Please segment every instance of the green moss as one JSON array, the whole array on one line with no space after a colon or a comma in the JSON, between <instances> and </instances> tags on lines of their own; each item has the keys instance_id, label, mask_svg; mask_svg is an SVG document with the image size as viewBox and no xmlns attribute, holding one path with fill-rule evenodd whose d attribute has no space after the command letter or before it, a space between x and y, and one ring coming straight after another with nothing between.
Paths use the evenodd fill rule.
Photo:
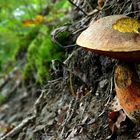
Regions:
<instances>
[{"instance_id":1,"label":"green moss","mask_svg":"<svg viewBox=\"0 0 140 140\"><path fill-rule=\"evenodd\" d=\"M24 54L26 54L28 47L32 41L33 40L35 39L38 33L39 29L37 26L36 28L32 28L27 34L23 34L19 36L20 40L19 42L20 42L18 47L17 48L15 55L15 58L17 59L21 58L20 59L24 57Z\"/></svg>"},{"instance_id":2,"label":"green moss","mask_svg":"<svg viewBox=\"0 0 140 140\"><path fill-rule=\"evenodd\" d=\"M63 58L63 52L61 48L56 45L51 41L50 32L50 30L45 26L44 28L44 26L40 29L39 33L36 37L31 43L28 48L27 53L27 62L26 66L24 70L24 77L25 81L30 81L30 79L29 75L32 76L34 75L30 75L30 73L36 73L36 77L35 75L34 78L37 83L43 84L46 80L50 79L49 72L49 70L51 65L51 61L55 59L60 60Z\"/></svg>"},{"instance_id":3,"label":"green moss","mask_svg":"<svg viewBox=\"0 0 140 140\"><path fill-rule=\"evenodd\" d=\"M15 33L14 33L7 29L1 28L0 29L0 71L2 71L4 73L8 72L8 70L6 64L7 63L12 63L10 62L14 61L14 55L18 45L19 40L18 39Z\"/></svg>"},{"instance_id":4,"label":"green moss","mask_svg":"<svg viewBox=\"0 0 140 140\"><path fill-rule=\"evenodd\" d=\"M26 85L27 83L27 85L31 82L33 82L34 84L35 80L35 79L33 71L35 71L34 68L34 66L29 63L28 62L25 66L24 70L23 71L23 78Z\"/></svg>"},{"instance_id":5,"label":"green moss","mask_svg":"<svg viewBox=\"0 0 140 140\"><path fill-rule=\"evenodd\" d=\"M0 96L0 105L4 103L6 99L7 98L1 95Z\"/></svg>"},{"instance_id":6,"label":"green moss","mask_svg":"<svg viewBox=\"0 0 140 140\"><path fill-rule=\"evenodd\" d=\"M51 78L49 74L49 70L51 66L51 61L54 60L62 60L64 57L64 53L62 49L51 41L51 37L50 35L52 30L61 25L63 25L68 22L68 17L64 15L66 14L70 7L69 1L61 0L52 4L51 1L48 5L49 9L50 9L48 14L44 17L44 22L40 24L33 27L29 27L23 28L23 31L22 31L18 34L19 38L19 45L16 51L15 57L17 61L22 59L26 63L23 69L23 77L26 84L30 84L30 81L42 84ZM68 37L71 35L67 32L61 32L57 37L59 42L63 45L67 45L68 39ZM20 23L18 26L20 25L21 27Z\"/></svg>"}]
</instances>

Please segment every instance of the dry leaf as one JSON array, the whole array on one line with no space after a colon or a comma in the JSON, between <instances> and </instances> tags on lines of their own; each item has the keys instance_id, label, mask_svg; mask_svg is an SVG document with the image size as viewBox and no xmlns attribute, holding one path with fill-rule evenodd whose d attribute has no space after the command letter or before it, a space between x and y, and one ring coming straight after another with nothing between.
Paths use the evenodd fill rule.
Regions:
<instances>
[{"instance_id":1,"label":"dry leaf","mask_svg":"<svg viewBox=\"0 0 140 140\"><path fill-rule=\"evenodd\" d=\"M98 0L98 6L100 10L102 8L104 4L104 0Z\"/></svg>"},{"instance_id":2,"label":"dry leaf","mask_svg":"<svg viewBox=\"0 0 140 140\"><path fill-rule=\"evenodd\" d=\"M10 132L14 127L13 125L5 124L0 124L0 131L3 131L4 134L6 134Z\"/></svg>"},{"instance_id":3,"label":"dry leaf","mask_svg":"<svg viewBox=\"0 0 140 140\"><path fill-rule=\"evenodd\" d=\"M44 17L42 15L38 15L34 18L36 19L30 19L22 21L23 25L26 27L37 25L41 23L43 21Z\"/></svg>"},{"instance_id":4,"label":"dry leaf","mask_svg":"<svg viewBox=\"0 0 140 140\"><path fill-rule=\"evenodd\" d=\"M44 17L41 15L37 15L35 18L36 23L41 23L43 21Z\"/></svg>"},{"instance_id":5,"label":"dry leaf","mask_svg":"<svg viewBox=\"0 0 140 140\"><path fill-rule=\"evenodd\" d=\"M118 129L120 129L122 122L124 122L126 119L126 114L121 110L119 111L113 112L109 112L108 116L109 120L109 127L112 133L110 136L109 135L107 139L109 139L115 135L113 134L116 134Z\"/></svg>"},{"instance_id":6,"label":"dry leaf","mask_svg":"<svg viewBox=\"0 0 140 140\"><path fill-rule=\"evenodd\" d=\"M28 27L34 25L34 21L32 20L26 20L22 21L22 22L25 27Z\"/></svg>"},{"instance_id":7,"label":"dry leaf","mask_svg":"<svg viewBox=\"0 0 140 140\"><path fill-rule=\"evenodd\" d=\"M125 32L123 33L127 32L134 33L138 33L139 35L140 31L139 32L140 28L140 24L138 20L131 18L127 17L129 18L126 17L124 18L122 18L116 21L116 23L112 25L113 29L117 30L121 32Z\"/></svg>"}]
</instances>

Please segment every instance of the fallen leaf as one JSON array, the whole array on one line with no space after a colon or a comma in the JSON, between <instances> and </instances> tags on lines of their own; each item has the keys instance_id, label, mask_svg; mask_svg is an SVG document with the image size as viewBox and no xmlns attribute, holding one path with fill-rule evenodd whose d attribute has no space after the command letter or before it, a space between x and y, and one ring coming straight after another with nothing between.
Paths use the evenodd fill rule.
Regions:
<instances>
[{"instance_id":1,"label":"fallen leaf","mask_svg":"<svg viewBox=\"0 0 140 140\"><path fill-rule=\"evenodd\" d=\"M43 21L44 17L41 15L37 15L35 18L36 23L41 23Z\"/></svg>"},{"instance_id":2,"label":"fallen leaf","mask_svg":"<svg viewBox=\"0 0 140 140\"><path fill-rule=\"evenodd\" d=\"M113 138L112 137L117 133L118 129L120 129L122 122L124 122L126 119L126 114L121 110L119 111L113 112L109 112L108 116L109 120L109 127L111 131L112 132L110 136L107 137L107 139Z\"/></svg>"},{"instance_id":3,"label":"fallen leaf","mask_svg":"<svg viewBox=\"0 0 140 140\"><path fill-rule=\"evenodd\" d=\"M120 128L122 121L123 123L126 119L126 114L121 110L120 112L119 110L119 115L115 124L117 128Z\"/></svg>"},{"instance_id":4,"label":"fallen leaf","mask_svg":"<svg viewBox=\"0 0 140 140\"><path fill-rule=\"evenodd\" d=\"M138 20L132 18L126 17L124 18L122 18L116 21L117 22L112 25L113 29L117 30L121 32L126 33L124 32L136 33L140 34L140 24Z\"/></svg>"},{"instance_id":5,"label":"fallen leaf","mask_svg":"<svg viewBox=\"0 0 140 140\"><path fill-rule=\"evenodd\" d=\"M104 4L104 0L98 0L98 6L100 10L102 8Z\"/></svg>"},{"instance_id":6,"label":"fallen leaf","mask_svg":"<svg viewBox=\"0 0 140 140\"><path fill-rule=\"evenodd\" d=\"M41 23L44 19L45 18L41 15L37 15L34 19L30 19L22 21L23 25L26 27L37 25Z\"/></svg>"},{"instance_id":7,"label":"fallen leaf","mask_svg":"<svg viewBox=\"0 0 140 140\"><path fill-rule=\"evenodd\" d=\"M4 134L6 134L10 132L14 127L13 125L5 124L0 124L0 131L3 131Z\"/></svg>"},{"instance_id":8,"label":"fallen leaf","mask_svg":"<svg viewBox=\"0 0 140 140\"><path fill-rule=\"evenodd\" d=\"M26 20L22 21L22 22L25 27L33 26L35 22L33 21L35 20L28 19L30 20Z\"/></svg>"}]
</instances>

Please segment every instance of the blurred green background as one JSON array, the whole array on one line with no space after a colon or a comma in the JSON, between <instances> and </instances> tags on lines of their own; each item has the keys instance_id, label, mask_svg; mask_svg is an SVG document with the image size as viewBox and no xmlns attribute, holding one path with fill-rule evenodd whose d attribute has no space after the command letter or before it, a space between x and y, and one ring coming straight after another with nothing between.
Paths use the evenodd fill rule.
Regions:
<instances>
[{"instance_id":1,"label":"blurred green background","mask_svg":"<svg viewBox=\"0 0 140 140\"><path fill-rule=\"evenodd\" d=\"M71 8L69 2L66 0L1 0L0 3L0 75L7 74L13 67L18 66L22 68L23 78L27 84L30 80L37 83L42 84L46 81L49 76L48 73L52 60L56 59L58 60L62 60L64 55L63 49L58 46L51 41L50 33L56 28L69 22L68 12Z\"/></svg>"}]
</instances>

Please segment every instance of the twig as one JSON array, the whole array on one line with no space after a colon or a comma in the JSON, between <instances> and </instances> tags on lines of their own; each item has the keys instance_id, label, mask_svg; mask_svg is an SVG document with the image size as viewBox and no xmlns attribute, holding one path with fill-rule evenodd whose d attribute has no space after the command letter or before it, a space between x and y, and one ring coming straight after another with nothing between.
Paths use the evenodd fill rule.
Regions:
<instances>
[{"instance_id":1,"label":"twig","mask_svg":"<svg viewBox=\"0 0 140 140\"><path fill-rule=\"evenodd\" d=\"M31 121L35 118L35 115L31 116L26 118L17 126L8 133L1 138L0 140L5 140L9 137L12 137L19 133L23 128L24 127Z\"/></svg>"},{"instance_id":2,"label":"twig","mask_svg":"<svg viewBox=\"0 0 140 140\"><path fill-rule=\"evenodd\" d=\"M118 14L121 14L122 11L124 11L125 6L130 2L128 1L124 3L121 8Z\"/></svg>"},{"instance_id":3,"label":"twig","mask_svg":"<svg viewBox=\"0 0 140 140\"><path fill-rule=\"evenodd\" d=\"M5 140L9 137L12 137L19 133L26 125L36 118L39 112L39 106L42 101L42 100L44 96L45 91L44 89L39 97L36 101L34 105L34 114L31 116L26 118L18 125L8 133L1 138L0 139L1 140Z\"/></svg>"},{"instance_id":4,"label":"twig","mask_svg":"<svg viewBox=\"0 0 140 140\"><path fill-rule=\"evenodd\" d=\"M129 16L127 15L138 13L140 12L140 10L138 10L136 11L131 12L124 14L126 15Z\"/></svg>"},{"instance_id":5,"label":"twig","mask_svg":"<svg viewBox=\"0 0 140 140\"><path fill-rule=\"evenodd\" d=\"M74 57L72 56L76 56L75 55L80 49L81 51L81 48L77 48L79 49L74 50L67 58L63 63L65 66L69 63L67 62L70 62L70 59Z\"/></svg>"},{"instance_id":6,"label":"twig","mask_svg":"<svg viewBox=\"0 0 140 140\"><path fill-rule=\"evenodd\" d=\"M40 110L41 110L40 107L40 103L42 102L44 95L44 93L47 91L43 90L42 91L42 92L38 99L36 101L34 105L34 111L36 118L37 116L38 115Z\"/></svg>"},{"instance_id":7,"label":"twig","mask_svg":"<svg viewBox=\"0 0 140 140\"><path fill-rule=\"evenodd\" d=\"M70 79L69 77L70 85L70 89L73 96L75 96L75 93L73 85L72 78L73 76L71 72L70 73Z\"/></svg>"},{"instance_id":8,"label":"twig","mask_svg":"<svg viewBox=\"0 0 140 140\"><path fill-rule=\"evenodd\" d=\"M92 16L100 11L99 9L95 9L87 14L89 15L87 16Z\"/></svg>"},{"instance_id":9,"label":"twig","mask_svg":"<svg viewBox=\"0 0 140 140\"><path fill-rule=\"evenodd\" d=\"M74 103L74 106L76 106L77 102L76 103L74 99L72 99L69 105L69 108L67 112L66 118L62 125L61 124L62 128L61 133L60 132L60 136L62 139L65 131L66 126L73 116L75 111L75 108L72 107Z\"/></svg>"},{"instance_id":10,"label":"twig","mask_svg":"<svg viewBox=\"0 0 140 140\"><path fill-rule=\"evenodd\" d=\"M76 77L80 79L83 83L87 84L85 80L84 81L85 78L80 75L82 74L76 71L77 70L72 70L66 66L68 65L65 64L65 61L64 63L59 61L60 60L55 60L58 61L66 70L66 71L72 74Z\"/></svg>"},{"instance_id":11,"label":"twig","mask_svg":"<svg viewBox=\"0 0 140 140\"><path fill-rule=\"evenodd\" d=\"M73 35L74 35L86 29L88 26L84 26L86 27L83 27L79 29L74 32L73 31Z\"/></svg>"},{"instance_id":12,"label":"twig","mask_svg":"<svg viewBox=\"0 0 140 140\"><path fill-rule=\"evenodd\" d=\"M62 48L64 48L75 47L76 45L77 44L67 45L63 45L59 42L58 42L56 38L59 33L62 32L66 31L68 28L67 26L62 26L58 28L57 28L51 32L52 41Z\"/></svg>"},{"instance_id":13,"label":"twig","mask_svg":"<svg viewBox=\"0 0 140 140\"><path fill-rule=\"evenodd\" d=\"M72 1L71 0L67 0L79 10L86 16L88 16L88 14L81 8Z\"/></svg>"}]
</instances>

